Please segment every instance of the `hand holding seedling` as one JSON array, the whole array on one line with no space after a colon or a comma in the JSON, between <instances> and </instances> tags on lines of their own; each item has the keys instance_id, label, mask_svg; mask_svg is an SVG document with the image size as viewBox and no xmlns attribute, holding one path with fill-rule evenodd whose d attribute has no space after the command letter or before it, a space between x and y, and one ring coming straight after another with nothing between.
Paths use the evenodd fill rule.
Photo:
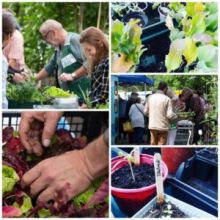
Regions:
<instances>
[{"instance_id":1,"label":"hand holding seedling","mask_svg":"<svg viewBox=\"0 0 220 220\"><path fill-rule=\"evenodd\" d=\"M161 205L162 204L164 203L164 193L163 182L162 171L161 167L162 169L161 163L162 163L161 159L161 155L158 153L157 152L154 156L154 163L155 175L156 181L157 197L157 204Z\"/></svg>"},{"instance_id":2,"label":"hand holding seedling","mask_svg":"<svg viewBox=\"0 0 220 220\"><path fill-rule=\"evenodd\" d=\"M43 146L46 147L50 146L51 139L54 134L56 130L57 124L63 113L61 112L25 112L21 113L21 119L19 127L19 132L20 138L22 143L26 149L30 154L33 153L39 156L42 155L43 151Z\"/></svg>"},{"instance_id":3,"label":"hand holding seedling","mask_svg":"<svg viewBox=\"0 0 220 220\"><path fill-rule=\"evenodd\" d=\"M38 164L24 175L21 183L23 188L29 188L31 196L34 197L38 196L37 202L40 204L45 202L54 201L54 206L58 207L71 199L88 188L92 181L108 172L108 148L104 140L103 135L101 136L89 144L84 149L75 151L70 151L60 156L50 158L43 161Z\"/></svg>"}]
</instances>

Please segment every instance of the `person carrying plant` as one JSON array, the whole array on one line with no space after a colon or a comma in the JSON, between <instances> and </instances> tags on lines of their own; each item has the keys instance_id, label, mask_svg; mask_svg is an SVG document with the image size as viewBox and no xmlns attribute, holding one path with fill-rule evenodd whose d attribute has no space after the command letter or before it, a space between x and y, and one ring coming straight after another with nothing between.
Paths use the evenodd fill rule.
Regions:
<instances>
[{"instance_id":1,"label":"person carrying plant","mask_svg":"<svg viewBox=\"0 0 220 220\"><path fill-rule=\"evenodd\" d=\"M54 205L64 204L75 196L86 190L95 179L108 173L108 128L104 133L94 140L89 143L86 147L80 150L71 151L67 152L62 155L49 158L39 163L25 174L22 178L22 187L29 187L31 196L36 197L39 204L46 203L50 201L55 201ZM59 121L63 113L61 112L23 112L21 115L21 119L19 127L19 133L21 141L29 154L33 153L39 156L43 154L43 148L49 147L52 138L56 130L58 121ZM42 134L39 131L39 127L36 126L36 122L40 122L44 124Z\"/></svg>"},{"instance_id":2,"label":"person carrying plant","mask_svg":"<svg viewBox=\"0 0 220 220\"><path fill-rule=\"evenodd\" d=\"M47 65L36 75L36 80L41 80L49 76L54 76L56 79L58 87L60 87L65 90L69 90L73 92L82 99L84 94L90 87L90 80L86 75L88 71L88 64L82 49L80 45L79 38L80 40L79 34L66 31L60 23L55 20L49 19L42 24L40 28L40 32L44 40L49 44L55 47L55 51L51 59Z\"/></svg>"},{"instance_id":3,"label":"person carrying plant","mask_svg":"<svg viewBox=\"0 0 220 220\"><path fill-rule=\"evenodd\" d=\"M3 12L2 17L2 49L4 49L8 44L15 30L16 26L16 22L14 18L11 14L7 12ZM4 54L2 54L2 107L3 109L8 108L8 101L6 97L6 92L7 76L8 66L8 62Z\"/></svg>"},{"instance_id":4,"label":"person carrying plant","mask_svg":"<svg viewBox=\"0 0 220 220\"><path fill-rule=\"evenodd\" d=\"M199 130L202 130L203 132L203 125L201 122L205 120L205 109L201 100L199 96L193 92L193 90L189 88L183 88L182 93L186 106L186 111L193 111L195 114L193 120L193 121L195 124L195 128L194 132L193 143L198 144L198 142L200 139Z\"/></svg>"},{"instance_id":5,"label":"person carrying plant","mask_svg":"<svg viewBox=\"0 0 220 220\"><path fill-rule=\"evenodd\" d=\"M178 117L177 116L173 111L171 99L166 95L165 95L168 89L168 85L164 82L160 82L158 86L158 90L153 94L149 96L145 105L144 112L149 118L149 126L151 138L151 142L150 140L151 145L165 145L167 142L168 132L170 128L171 124L171 120L172 120Z\"/></svg>"}]
</instances>

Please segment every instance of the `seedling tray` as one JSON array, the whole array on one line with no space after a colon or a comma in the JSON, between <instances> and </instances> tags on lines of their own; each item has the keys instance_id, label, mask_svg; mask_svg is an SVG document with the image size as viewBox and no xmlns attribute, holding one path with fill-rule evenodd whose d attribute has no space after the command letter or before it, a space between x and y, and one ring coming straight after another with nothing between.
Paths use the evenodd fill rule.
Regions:
<instances>
[{"instance_id":1,"label":"seedling tray","mask_svg":"<svg viewBox=\"0 0 220 220\"><path fill-rule=\"evenodd\" d=\"M169 31L165 25L165 21L161 21L154 23L143 28L141 37L142 43L147 50L143 53L140 59L140 61L136 68L135 72L166 72L165 64L164 62L166 54L168 54L169 50L170 41L169 36Z\"/></svg>"},{"instance_id":2,"label":"seedling tray","mask_svg":"<svg viewBox=\"0 0 220 220\"><path fill-rule=\"evenodd\" d=\"M169 178L166 180L165 185L165 193L174 197L184 202L200 209L211 214L211 215L218 216L218 201L212 197L211 197L206 194L205 194L189 185L175 178Z\"/></svg>"},{"instance_id":3,"label":"seedling tray","mask_svg":"<svg viewBox=\"0 0 220 220\"><path fill-rule=\"evenodd\" d=\"M210 215L210 214L199 209L186 203L179 200L171 196L165 194L165 199L167 202L169 201L173 204L188 216L191 217L198 217L209 218L213 218L216 216ZM157 198L155 197L131 218L140 218L144 217L145 214L156 204Z\"/></svg>"},{"instance_id":4,"label":"seedling tray","mask_svg":"<svg viewBox=\"0 0 220 220\"><path fill-rule=\"evenodd\" d=\"M203 211L215 216L218 216L218 201L204 194L190 186L175 178L168 178L165 182L165 193L188 204L197 208L203 210ZM121 211L114 200L114 198L112 195L111 205L112 207L112 211L115 217L128 217L126 214Z\"/></svg>"},{"instance_id":5,"label":"seedling tray","mask_svg":"<svg viewBox=\"0 0 220 220\"><path fill-rule=\"evenodd\" d=\"M187 160L185 163L181 164L176 174L176 178L179 180L196 189L205 195L206 195L217 200L218 190L217 191L218 176L218 172L217 163L210 162L209 160L200 157L196 154L195 156Z\"/></svg>"},{"instance_id":6,"label":"seedling tray","mask_svg":"<svg viewBox=\"0 0 220 220\"><path fill-rule=\"evenodd\" d=\"M217 148L211 148L213 149L208 148L204 148L206 149L203 149L199 151L196 152L196 158L198 158L198 159L207 163L216 167L218 166L218 153L212 150Z\"/></svg>"},{"instance_id":7,"label":"seedling tray","mask_svg":"<svg viewBox=\"0 0 220 220\"><path fill-rule=\"evenodd\" d=\"M169 29L166 27L165 22L166 21L161 21L154 23L145 27L146 28L143 28L141 39L143 44L145 44L149 42L151 40L155 38L164 34L165 34L169 33Z\"/></svg>"}]
</instances>

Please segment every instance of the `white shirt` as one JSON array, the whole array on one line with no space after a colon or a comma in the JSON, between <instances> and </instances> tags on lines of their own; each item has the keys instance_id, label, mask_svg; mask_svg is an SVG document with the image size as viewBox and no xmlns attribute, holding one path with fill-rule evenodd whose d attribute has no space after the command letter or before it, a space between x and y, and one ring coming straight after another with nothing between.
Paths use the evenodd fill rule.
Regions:
<instances>
[{"instance_id":1,"label":"white shirt","mask_svg":"<svg viewBox=\"0 0 220 220\"><path fill-rule=\"evenodd\" d=\"M8 107L8 101L6 97L6 93L7 81L7 77L8 63L6 58L2 53L2 107L3 109L7 109Z\"/></svg>"},{"instance_id":2,"label":"white shirt","mask_svg":"<svg viewBox=\"0 0 220 220\"><path fill-rule=\"evenodd\" d=\"M177 117L175 113L173 112L171 99L167 96L161 91L158 91L154 94L149 96L145 105L144 111L145 115L148 115L149 117L149 129L156 130L164 131L168 131L170 128L170 124L171 120L176 118Z\"/></svg>"}]
</instances>

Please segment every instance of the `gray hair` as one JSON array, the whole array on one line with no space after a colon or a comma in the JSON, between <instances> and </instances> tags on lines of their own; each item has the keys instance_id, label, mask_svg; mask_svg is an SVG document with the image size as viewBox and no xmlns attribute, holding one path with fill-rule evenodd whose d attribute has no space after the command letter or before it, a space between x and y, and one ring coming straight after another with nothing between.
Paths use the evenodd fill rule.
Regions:
<instances>
[{"instance_id":1,"label":"gray hair","mask_svg":"<svg viewBox=\"0 0 220 220\"><path fill-rule=\"evenodd\" d=\"M40 29L39 29L41 33L45 33L51 30L55 30L54 29L58 30L62 30L63 28L62 24L57 21L52 19L49 19L45 21L40 27Z\"/></svg>"}]
</instances>

